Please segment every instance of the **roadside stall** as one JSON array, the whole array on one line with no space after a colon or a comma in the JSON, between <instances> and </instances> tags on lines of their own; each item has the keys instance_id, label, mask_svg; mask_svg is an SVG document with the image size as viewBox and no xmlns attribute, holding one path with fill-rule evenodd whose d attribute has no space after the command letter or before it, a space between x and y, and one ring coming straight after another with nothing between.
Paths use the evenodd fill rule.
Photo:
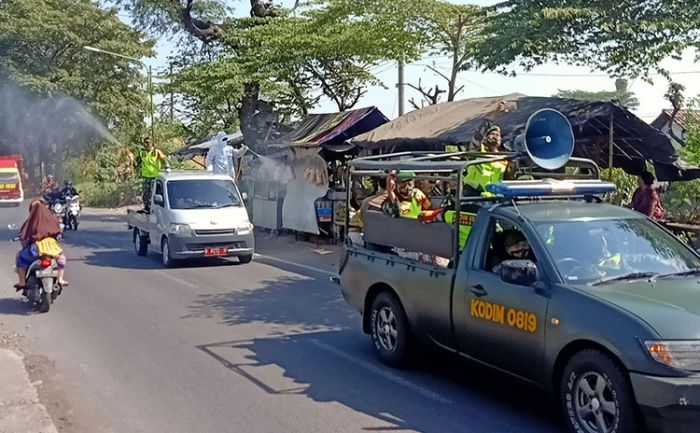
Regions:
<instances>
[{"instance_id":1,"label":"roadside stall","mask_svg":"<svg viewBox=\"0 0 700 433\"><path fill-rule=\"evenodd\" d=\"M502 96L469 99L432 105L406 114L373 130L355 137L350 141L361 149L380 152L442 150L452 147L458 150L477 150L485 129L493 123L500 125L504 148L508 150L516 148L515 138L522 134L529 117L540 109L549 108L559 111L569 120L575 137L573 156L591 159L601 167L619 167L629 174L638 175L649 164L653 165L658 181L691 180L700 177L700 168L686 165L678 156L669 138L660 131L646 123L629 111L611 102L595 102L549 97L531 97L520 94L510 94Z\"/></svg>"},{"instance_id":2,"label":"roadside stall","mask_svg":"<svg viewBox=\"0 0 700 433\"><path fill-rule=\"evenodd\" d=\"M297 128L272 143L270 147L286 152L286 163L291 173L291 179L286 184L286 192L282 209L282 228L297 232L306 233L339 239L342 224L338 224L338 215L344 215L344 203L347 185L345 185L347 162L357 154L356 146L345 143L354 136L371 130L389 121L375 106L338 113L315 114L302 121Z\"/></svg>"}]
</instances>

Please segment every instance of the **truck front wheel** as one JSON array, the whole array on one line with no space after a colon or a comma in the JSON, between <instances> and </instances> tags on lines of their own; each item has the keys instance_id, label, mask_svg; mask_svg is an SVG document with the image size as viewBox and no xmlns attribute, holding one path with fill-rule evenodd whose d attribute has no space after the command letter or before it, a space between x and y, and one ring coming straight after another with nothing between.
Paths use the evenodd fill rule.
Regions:
<instances>
[{"instance_id":1,"label":"truck front wheel","mask_svg":"<svg viewBox=\"0 0 700 433\"><path fill-rule=\"evenodd\" d=\"M632 433L638 431L637 412L627 375L614 361L611 357L599 350L593 349L585 349L573 356L566 366L560 384L560 399L566 422L571 432L582 433Z\"/></svg>"},{"instance_id":2,"label":"truck front wheel","mask_svg":"<svg viewBox=\"0 0 700 433\"><path fill-rule=\"evenodd\" d=\"M371 334L374 345L382 361L386 364L393 367L399 367L405 364L408 358L411 339L410 330L406 316L400 301L392 293L386 292L382 292L377 295L372 304L371 311Z\"/></svg>"},{"instance_id":3,"label":"truck front wheel","mask_svg":"<svg viewBox=\"0 0 700 433\"><path fill-rule=\"evenodd\" d=\"M175 265L175 261L172 257L168 240L165 236L161 243L161 251L162 265L167 268L173 267Z\"/></svg>"}]
</instances>

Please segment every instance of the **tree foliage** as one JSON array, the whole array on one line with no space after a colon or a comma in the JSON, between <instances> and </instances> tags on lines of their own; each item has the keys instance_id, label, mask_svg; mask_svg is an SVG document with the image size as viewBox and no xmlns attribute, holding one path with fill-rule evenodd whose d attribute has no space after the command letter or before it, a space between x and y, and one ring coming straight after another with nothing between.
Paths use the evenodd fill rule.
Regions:
<instances>
[{"instance_id":1,"label":"tree foliage","mask_svg":"<svg viewBox=\"0 0 700 433\"><path fill-rule=\"evenodd\" d=\"M218 28L223 31L216 39L199 38L205 42L204 51L195 52L198 45L191 39L178 56L176 64L178 69L171 89L176 92L190 120L190 130L198 133L239 125L249 144L254 146L268 137L272 117L289 118L303 116L324 96L334 103L339 111L353 108L371 85L381 85L371 70L382 62L402 59L409 60L418 58L423 35L419 34L406 11L420 0L401 0L391 5L359 0L316 0L304 5L293 15L282 9L277 9L273 17L217 18ZM155 23L164 16L179 17L172 9L163 9L164 3L157 0L122 0L122 4L130 3L129 11L139 14L138 19ZM178 8L198 5L189 1L185 4L176 1L167 3ZM263 100L273 101L277 114L270 114ZM268 120L260 125L259 117L264 117ZM265 111L266 116L253 115ZM233 121L237 112L238 122ZM204 0L203 5L212 4Z\"/></svg>"},{"instance_id":2,"label":"tree foliage","mask_svg":"<svg viewBox=\"0 0 700 433\"><path fill-rule=\"evenodd\" d=\"M102 128L89 111L84 110L77 101L87 104L89 110L110 127L117 127L126 136L140 133L146 107L142 76L138 66L124 59L89 52L83 49L87 44L138 58L152 54L152 42L144 40L143 35L121 22L114 11L102 10L94 0L5 0L0 3L0 82L17 89L6 93L5 106L12 106L12 111L0 112L0 125L11 116L30 122L24 128L16 124L2 127L0 142L11 148L21 142L25 153L30 158L40 153L44 159L51 158L58 163L70 155L71 146L84 149L86 136L80 132L87 127ZM30 166L40 161L29 159Z\"/></svg>"},{"instance_id":3,"label":"tree foliage","mask_svg":"<svg viewBox=\"0 0 700 433\"><path fill-rule=\"evenodd\" d=\"M639 102L634 93L629 88L627 79L617 79L615 83L616 90L612 91L599 91L595 92L580 90L560 90L555 96L563 98L575 99L587 101L593 101L614 102L627 109L635 109L639 107Z\"/></svg>"},{"instance_id":4,"label":"tree foliage","mask_svg":"<svg viewBox=\"0 0 700 433\"><path fill-rule=\"evenodd\" d=\"M611 76L647 77L650 72L662 70L659 62L670 56L678 59L686 48L700 46L700 3L695 0L507 0L494 7L485 32L484 41L479 48L477 55L483 68L508 72L508 67L516 64L528 70L536 65L551 61L583 65L608 72Z\"/></svg>"},{"instance_id":5,"label":"tree foliage","mask_svg":"<svg viewBox=\"0 0 700 433\"><path fill-rule=\"evenodd\" d=\"M458 73L473 67L473 56L476 46L481 43L482 33L486 15L484 9L473 5L458 5L442 1L428 0L422 2L422 7L417 20L416 31L426 36L423 45L429 56L438 57L446 57L450 63L448 72L444 72L433 66L428 67L445 81L447 88L445 94L448 101L453 101L463 87L458 85L457 78ZM437 86L433 95L440 94ZM431 99L430 95L424 95ZM437 98L431 98L437 102Z\"/></svg>"},{"instance_id":6,"label":"tree foliage","mask_svg":"<svg viewBox=\"0 0 700 433\"><path fill-rule=\"evenodd\" d=\"M670 217L674 220L689 223L700 224L700 179L689 181L675 182L670 185L669 190L662 198L667 211ZM693 121L691 115L687 118L689 122L685 125L687 134L685 144L679 152L681 159L690 164L696 166L700 165L700 123ZM694 108L698 106L699 101L695 100L689 104L689 108Z\"/></svg>"}]
</instances>

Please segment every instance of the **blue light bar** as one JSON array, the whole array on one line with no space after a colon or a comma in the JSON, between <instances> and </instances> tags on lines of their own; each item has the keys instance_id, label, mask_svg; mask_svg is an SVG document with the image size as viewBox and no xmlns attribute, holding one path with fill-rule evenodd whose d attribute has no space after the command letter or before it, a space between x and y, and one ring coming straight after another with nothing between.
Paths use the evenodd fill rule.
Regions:
<instances>
[{"instance_id":1,"label":"blue light bar","mask_svg":"<svg viewBox=\"0 0 700 433\"><path fill-rule=\"evenodd\" d=\"M575 180L566 180L562 181L547 179L549 180L521 181L504 181L500 183L491 183L486 185L486 190L495 194L508 197L555 196L576 196L605 194L613 191L617 188L613 183L594 180L577 181Z\"/></svg>"}]
</instances>

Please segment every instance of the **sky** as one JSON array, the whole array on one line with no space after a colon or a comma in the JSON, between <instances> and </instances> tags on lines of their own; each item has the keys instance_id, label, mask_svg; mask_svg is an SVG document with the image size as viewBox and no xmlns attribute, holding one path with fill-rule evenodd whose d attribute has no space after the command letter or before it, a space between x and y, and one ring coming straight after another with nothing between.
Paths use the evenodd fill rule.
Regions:
<instances>
[{"instance_id":1,"label":"sky","mask_svg":"<svg viewBox=\"0 0 700 433\"><path fill-rule=\"evenodd\" d=\"M544 64L526 73L520 73L515 77L503 76L496 73L483 73L476 71L466 71L459 74L459 85L465 85L464 90L456 96L459 99L520 93L532 96L551 96L561 90L575 89L593 91L614 90L614 80L601 72L591 71L587 68L563 64ZM392 119L398 116L398 92L396 86L398 74L397 64L386 62L371 69L386 87L371 87L355 108L376 106L388 117ZM631 81L630 89L638 98L640 105L633 113L649 123L665 108L670 108L670 104L663 97L669 83L661 76L652 76L653 84L639 80ZM686 97L691 98L700 95L700 64L695 62L695 51L687 50L679 61L668 59L661 64L671 72L674 79L686 87ZM439 84L442 89L446 89L446 82L425 65L431 65L438 69L449 70L449 61L445 58L425 58L420 61L406 65L404 77L406 83L418 84L419 78L423 86L429 88ZM167 68L167 57L175 48L170 41L159 41L156 47L157 57L145 60L156 70L163 71ZM313 112L331 112L338 111L336 105L326 98L322 98L320 103ZM450 0L454 3L486 5L496 4L498 0ZM236 9L236 15L248 15L248 1L232 2ZM406 85L406 96L405 107L407 112L412 109L408 101L412 96L419 101L420 94ZM294 0L284 0L275 2L283 6L291 7ZM126 21L125 16L119 15Z\"/></svg>"}]
</instances>

